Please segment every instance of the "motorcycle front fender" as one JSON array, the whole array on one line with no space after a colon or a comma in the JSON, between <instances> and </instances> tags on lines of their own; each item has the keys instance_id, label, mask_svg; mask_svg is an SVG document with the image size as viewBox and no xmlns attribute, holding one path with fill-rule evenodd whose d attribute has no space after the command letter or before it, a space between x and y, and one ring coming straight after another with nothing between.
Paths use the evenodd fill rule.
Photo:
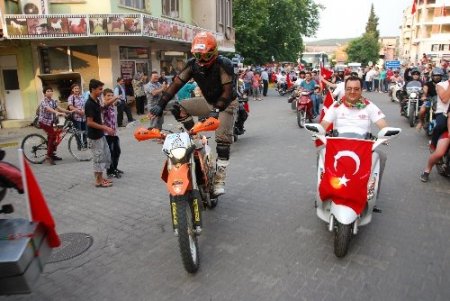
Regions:
<instances>
[{"instance_id":1,"label":"motorcycle front fender","mask_svg":"<svg viewBox=\"0 0 450 301\"><path fill-rule=\"evenodd\" d=\"M343 205L339 205L332 202L330 208L330 214L333 215L336 220L340 223L344 225L347 225L352 223L356 221L358 217L358 214L351 208Z\"/></svg>"},{"instance_id":2,"label":"motorcycle front fender","mask_svg":"<svg viewBox=\"0 0 450 301\"><path fill-rule=\"evenodd\" d=\"M169 170L168 165L167 161L163 169L162 178L166 183L167 188L171 196L179 196L183 195L190 189L192 189L192 186L190 178L190 171L188 163L183 164L176 166L172 165Z\"/></svg>"}]
</instances>

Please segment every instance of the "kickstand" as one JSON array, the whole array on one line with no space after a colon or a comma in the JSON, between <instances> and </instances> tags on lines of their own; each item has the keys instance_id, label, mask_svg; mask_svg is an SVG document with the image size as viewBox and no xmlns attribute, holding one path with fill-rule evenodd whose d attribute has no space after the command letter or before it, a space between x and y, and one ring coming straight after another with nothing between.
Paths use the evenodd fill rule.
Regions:
<instances>
[{"instance_id":1,"label":"kickstand","mask_svg":"<svg viewBox=\"0 0 450 301\"><path fill-rule=\"evenodd\" d=\"M382 213L382 209L381 209L376 206L374 206L373 211L373 212L378 213Z\"/></svg>"}]
</instances>

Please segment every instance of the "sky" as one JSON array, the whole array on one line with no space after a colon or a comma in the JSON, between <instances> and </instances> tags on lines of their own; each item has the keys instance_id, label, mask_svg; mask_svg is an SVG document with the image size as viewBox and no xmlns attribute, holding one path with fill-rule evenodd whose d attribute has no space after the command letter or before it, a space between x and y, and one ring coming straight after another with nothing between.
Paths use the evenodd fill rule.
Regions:
<instances>
[{"instance_id":1,"label":"sky","mask_svg":"<svg viewBox=\"0 0 450 301\"><path fill-rule=\"evenodd\" d=\"M400 36L400 27L403 14L403 10L412 5L413 0L313 0L318 4L323 4L326 8L320 12L320 23L319 28L316 33L315 37L304 39L307 41L336 38L353 38L361 36L365 32L365 27L369 17L371 4L374 3L375 14L379 17L378 28L381 36Z\"/></svg>"}]
</instances>

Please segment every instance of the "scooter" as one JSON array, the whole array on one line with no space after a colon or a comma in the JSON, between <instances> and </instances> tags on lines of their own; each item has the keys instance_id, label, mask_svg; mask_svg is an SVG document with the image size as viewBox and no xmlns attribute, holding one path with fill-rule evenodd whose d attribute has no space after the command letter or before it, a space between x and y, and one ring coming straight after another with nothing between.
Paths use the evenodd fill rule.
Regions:
<instances>
[{"instance_id":1,"label":"scooter","mask_svg":"<svg viewBox=\"0 0 450 301\"><path fill-rule=\"evenodd\" d=\"M403 84L398 82L391 82L389 86L389 93L392 102L400 102L402 94Z\"/></svg>"},{"instance_id":2,"label":"scooter","mask_svg":"<svg viewBox=\"0 0 450 301\"><path fill-rule=\"evenodd\" d=\"M373 211L380 212L375 206L379 192L380 180L383 170L379 154L373 151L380 145L400 134L401 129L397 128L387 127L379 131L376 140L368 139L364 136L354 133L341 133L336 137L327 137L325 130L320 124L306 124L305 128L326 146L319 149L318 157L317 180L317 192L315 204L317 217L328 223L328 230L334 233L334 252L337 257L343 257L347 254L351 237L357 234L359 226L368 225L371 221Z\"/></svg>"},{"instance_id":3,"label":"scooter","mask_svg":"<svg viewBox=\"0 0 450 301\"><path fill-rule=\"evenodd\" d=\"M311 123L314 118L313 113L313 103L310 96L312 92L306 91L302 91L301 93L300 91L300 96L296 98L297 117L297 121L298 125L300 128L304 128L307 118Z\"/></svg>"},{"instance_id":4,"label":"scooter","mask_svg":"<svg viewBox=\"0 0 450 301\"><path fill-rule=\"evenodd\" d=\"M181 258L186 271L190 273L196 273L199 267L199 256L198 237L202 231L202 217L200 209L201 201L204 208L214 208L218 202L218 197L214 195L213 188L215 173L215 165L211 155L211 150L207 142L207 138L197 134L206 131L214 131L220 126L220 120L211 117L202 122L198 122L189 132L174 133L170 131L166 134L157 129L136 128L133 136L139 141L151 139L164 139L163 152L167 157L163 169L161 177L166 184L169 194L174 234L178 237Z\"/></svg>"}]
</instances>

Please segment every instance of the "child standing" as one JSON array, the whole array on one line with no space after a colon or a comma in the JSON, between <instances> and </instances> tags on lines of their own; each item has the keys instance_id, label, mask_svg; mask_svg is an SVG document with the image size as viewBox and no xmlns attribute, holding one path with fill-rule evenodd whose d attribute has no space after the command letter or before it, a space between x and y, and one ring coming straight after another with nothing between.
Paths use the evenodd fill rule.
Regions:
<instances>
[{"instance_id":1,"label":"child standing","mask_svg":"<svg viewBox=\"0 0 450 301\"><path fill-rule=\"evenodd\" d=\"M111 133L105 132L105 137L109 147L111 155L111 163L107 171L107 175L109 178L114 177L119 179L124 172L117 168L121 151L119 139L117 135L117 109L116 107L119 100L119 96L114 96L114 92L110 89L105 89L103 92L103 107L102 111L103 121L105 125L114 131Z\"/></svg>"}]
</instances>

